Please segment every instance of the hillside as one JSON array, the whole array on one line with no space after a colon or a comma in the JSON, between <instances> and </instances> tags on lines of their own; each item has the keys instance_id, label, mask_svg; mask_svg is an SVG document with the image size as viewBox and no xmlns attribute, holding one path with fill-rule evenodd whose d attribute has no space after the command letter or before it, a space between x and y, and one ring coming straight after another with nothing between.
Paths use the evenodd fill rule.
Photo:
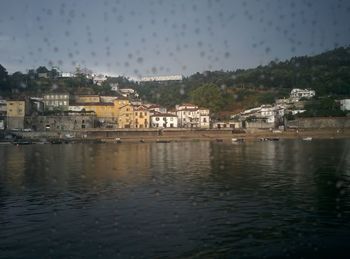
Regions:
<instances>
[{"instance_id":1,"label":"hillside","mask_svg":"<svg viewBox=\"0 0 350 259\"><path fill-rule=\"evenodd\" d=\"M170 108L176 104L184 102L193 102L199 105L209 107L213 112L236 111L266 103L272 103L276 98L287 96L292 88L310 88L316 90L317 96L350 96L350 47L341 47L315 56L308 56L294 57L285 61L272 61L267 65L245 70L241 69L233 71L207 71L203 73L196 73L186 78L181 82L169 82L165 83L149 82L140 84L129 81L125 78L109 78L100 86L95 85L81 75L74 78L60 79L54 76L54 70L48 71L51 77L38 79L34 71L24 74L17 72L12 75L7 75L6 69L0 65L0 95L5 96L31 94L39 94L50 91L64 90L73 93L113 94L110 87L110 83L118 83L120 87L131 87L138 91L142 100L160 104ZM36 70L43 70L43 66Z\"/></svg>"}]
</instances>

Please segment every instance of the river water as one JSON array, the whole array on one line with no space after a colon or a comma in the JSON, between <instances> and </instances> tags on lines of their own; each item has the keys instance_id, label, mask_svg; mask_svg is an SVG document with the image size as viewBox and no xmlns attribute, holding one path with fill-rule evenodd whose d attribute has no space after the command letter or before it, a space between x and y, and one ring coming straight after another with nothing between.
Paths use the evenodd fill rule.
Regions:
<instances>
[{"instance_id":1,"label":"river water","mask_svg":"<svg viewBox=\"0 0 350 259\"><path fill-rule=\"evenodd\" d=\"M72 144L56 145L0 146L0 258L77 258L218 258L287 257L294 258L347 257L350 251L350 140L316 140L309 142L298 140L284 140L277 142L255 142L240 144L201 142L110 144Z\"/></svg>"}]
</instances>

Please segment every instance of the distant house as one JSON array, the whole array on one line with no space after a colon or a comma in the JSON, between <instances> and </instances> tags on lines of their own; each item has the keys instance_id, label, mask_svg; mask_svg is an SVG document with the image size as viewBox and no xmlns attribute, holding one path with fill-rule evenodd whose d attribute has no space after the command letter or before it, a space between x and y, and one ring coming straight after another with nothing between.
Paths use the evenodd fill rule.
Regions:
<instances>
[{"instance_id":1,"label":"distant house","mask_svg":"<svg viewBox=\"0 0 350 259\"><path fill-rule=\"evenodd\" d=\"M118 92L119 87L118 89L119 84L117 83L110 83L111 89L111 90L116 92L117 90Z\"/></svg>"},{"instance_id":2,"label":"distant house","mask_svg":"<svg viewBox=\"0 0 350 259\"><path fill-rule=\"evenodd\" d=\"M167 113L159 113L155 112L151 117L151 127L154 128L177 128L178 126L178 119L176 115Z\"/></svg>"},{"instance_id":3,"label":"distant house","mask_svg":"<svg viewBox=\"0 0 350 259\"><path fill-rule=\"evenodd\" d=\"M74 73L66 72L62 72L62 74L61 72L59 76L63 78L73 78L75 76Z\"/></svg>"},{"instance_id":4,"label":"distant house","mask_svg":"<svg viewBox=\"0 0 350 259\"><path fill-rule=\"evenodd\" d=\"M136 97L138 97L138 93L133 89L129 88L121 88L123 89L119 89L120 94L125 97L128 97L132 95Z\"/></svg>"},{"instance_id":5,"label":"distant house","mask_svg":"<svg viewBox=\"0 0 350 259\"><path fill-rule=\"evenodd\" d=\"M290 98L295 101L297 101L303 98L309 99L315 96L315 91L310 89L301 89L295 88L294 90L293 88L290 94Z\"/></svg>"},{"instance_id":6,"label":"distant house","mask_svg":"<svg viewBox=\"0 0 350 259\"><path fill-rule=\"evenodd\" d=\"M107 80L107 76L106 75L98 74L100 75L96 75L92 77L94 85L95 84L101 86L103 82Z\"/></svg>"},{"instance_id":7,"label":"distant house","mask_svg":"<svg viewBox=\"0 0 350 259\"><path fill-rule=\"evenodd\" d=\"M183 76L181 75L169 75L167 76L149 76L143 77L138 81L143 82L155 82L172 81L181 81L183 80Z\"/></svg>"}]
</instances>

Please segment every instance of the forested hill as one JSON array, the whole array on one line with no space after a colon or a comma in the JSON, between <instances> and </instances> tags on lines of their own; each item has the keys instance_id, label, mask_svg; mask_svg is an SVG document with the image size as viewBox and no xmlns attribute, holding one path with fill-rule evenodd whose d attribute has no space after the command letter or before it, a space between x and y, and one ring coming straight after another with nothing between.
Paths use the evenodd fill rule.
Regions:
<instances>
[{"instance_id":1,"label":"forested hill","mask_svg":"<svg viewBox=\"0 0 350 259\"><path fill-rule=\"evenodd\" d=\"M234 110L243 107L252 106L272 102L276 97L287 96L292 88L310 88L316 90L318 96L330 95L337 96L350 96L350 47L341 47L315 56L292 57L290 60L278 62L272 61L268 65L246 70L226 71L209 71L202 73L196 73L185 79L180 83L169 83L165 84L149 83L143 84L137 87L144 99L162 104L168 106L173 105L182 101L194 101L201 105L208 105L215 110Z\"/></svg>"}]
</instances>

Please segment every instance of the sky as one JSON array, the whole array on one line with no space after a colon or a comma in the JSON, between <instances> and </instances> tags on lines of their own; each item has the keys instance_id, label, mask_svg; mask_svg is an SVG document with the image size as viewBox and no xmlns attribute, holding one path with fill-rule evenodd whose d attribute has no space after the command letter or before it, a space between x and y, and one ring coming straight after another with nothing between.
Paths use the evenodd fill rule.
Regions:
<instances>
[{"instance_id":1,"label":"sky","mask_svg":"<svg viewBox=\"0 0 350 259\"><path fill-rule=\"evenodd\" d=\"M43 65L49 68L57 66L64 72L74 72L77 66L90 69L96 73L102 73L116 76L121 75L133 77L144 76L181 74L185 76L198 72L209 70L232 70L250 68L266 64L273 60L284 60L294 56L313 55L342 46L350 46L350 0L251 0L247 1L223 0L97 0L0 0L0 63L11 73L36 68Z\"/></svg>"}]
</instances>

